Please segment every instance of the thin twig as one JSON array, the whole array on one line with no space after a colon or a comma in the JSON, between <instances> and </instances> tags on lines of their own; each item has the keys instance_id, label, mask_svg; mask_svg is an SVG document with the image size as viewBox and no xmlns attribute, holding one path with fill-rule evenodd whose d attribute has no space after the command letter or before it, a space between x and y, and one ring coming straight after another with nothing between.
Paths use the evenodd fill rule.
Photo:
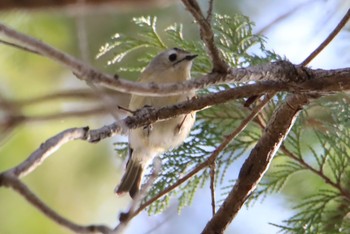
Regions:
<instances>
[{"instance_id":1,"label":"thin twig","mask_svg":"<svg viewBox=\"0 0 350 234\"><path fill-rule=\"evenodd\" d=\"M216 46L214 40L214 33L211 26L210 22L203 14L201 10L199 5L196 0L182 0L183 4L185 5L187 9L192 15L198 24L200 28L200 35L207 48L213 64L213 72L226 73L229 69L228 64L223 60L220 52ZM212 1L210 1L208 13L209 13L212 8ZM208 14L210 20L211 14Z\"/></svg>"},{"instance_id":2,"label":"thin twig","mask_svg":"<svg viewBox=\"0 0 350 234\"><path fill-rule=\"evenodd\" d=\"M41 55L40 53L35 50L28 48L24 46L22 46L12 42L10 42L0 39L0 43L4 44L5 45L13 47L21 50L35 54Z\"/></svg>"},{"instance_id":3,"label":"thin twig","mask_svg":"<svg viewBox=\"0 0 350 234\"><path fill-rule=\"evenodd\" d=\"M70 55L52 47L45 43L39 40L12 29L1 23L0 24L0 33L22 44L23 45L13 44L7 44L19 49L26 48L30 48L36 53L48 58L71 69L76 76L81 79L87 80L96 84L125 93L131 93L139 95L154 96L174 95L186 93L190 90L195 90L195 87L184 87L181 83L167 84L144 83L134 82L120 78L116 79L116 76L103 73L85 63ZM203 86L203 84L207 85L211 82L215 83L213 79L206 78L207 82L201 81L204 83L197 82L189 82L195 86ZM24 49L26 51L30 51L25 49Z\"/></svg>"},{"instance_id":4,"label":"thin twig","mask_svg":"<svg viewBox=\"0 0 350 234\"><path fill-rule=\"evenodd\" d=\"M21 118L21 123L26 122L34 122L49 121L62 119L71 118L84 117L88 116L92 116L105 115L109 113L110 112L104 108L106 107L102 107L96 106L98 107L92 107L91 109L81 110L71 111L67 111L59 113L55 113L42 115L32 116L20 116Z\"/></svg>"},{"instance_id":5,"label":"thin twig","mask_svg":"<svg viewBox=\"0 0 350 234\"><path fill-rule=\"evenodd\" d=\"M16 192L25 198L28 202L34 206L52 220L58 224L65 227L74 232L79 233L93 233L97 232L104 233L110 233L111 229L104 225L94 225L84 226L76 224L65 218L57 213L49 207L39 198L24 184L13 174L11 172L4 174L0 174L0 186L12 187Z\"/></svg>"},{"instance_id":6,"label":"thin twig","mask_svg":"<svg viewBox=\"0 0 350 234\"><path fill-rule=\"evenodd\" d=\"M76 20L79 42L79 47L81 55L84 61L88 62L89 60L88 40L87 33L87 29L84 15L85 13L85 0L78 0L77 4L79 9L79 13ZM114 108L110 108L114 105L114 101L109 95L102 91L102 87L99 87L89 80L86 80L87 85L95 92L102 102L102 104L106 111L107 111L112 115L115 120L120 120L124 115L123 113L119 113L118 109Z\"/></svg>"},{"instance_id":7,"label":"thin twig","mask_svg":"<svg viewBox=\"0 0 350 234\"><path fill-rule=\"evenodd\" d=\"M11 100L9 101L12 105L21 107L29 105L33 105L41 103L46 102L52 101L58 99L81 99L82 101L86 101L91 102L91 100L97 100L97 98L95 94L88 89L75 89L77 90L55 91L51 92L47 94L42 95L31 98L24 99L20 100Z\"/></svg>"},{"instance_id":8,"label":"thin twig","mask_svg":"<svg viewBox=\"0 0 350 234\"><path fill-rule=\"evenodd\" d=\"M158 230L158 232L156 231L165 224L171 219L175 216L177 215L177 211L176 210L172 210L170 214L168 213L170 212L167 212L167 216L160 222L159 222L156 224L153 225L155 226L151 228L147 231L142 234L151 234L160 233Z\"/></svg>"},{"instance_id":9,"label":"thin twig","mask_svg":"<svg viewBox=\"0 0 350 234\"><path fill-rule=\"evenodd\" d=\"M189 179L194 175L203 169L211 165L215 161L218 156L233 139L246 128L249 123L253 120L269 101L272 97L268 96L257 106L252 111L231 134L228 135L225 139L213 152L205 161L198 165L191 171L179 180L174 184L165 189L152 198L141 205L138 210L136 210L132 217L136 216L138 214L152 203L182 184Z\"/></svg>"},{"instance_id":10,"label":"thin twig","mask_svg":"<svg viewBox=\"0 0 350 234\"><path fill-rule=\"evenodd\" d=\"M211 23L212 19L213 10L214 0L209 0L208 3L209 6L208 7L206 21L207 19L207 22Z\"/></svg>"},{"instance_id":11,"label":"thin twig","mask_svg":"<svg viewBox=\"0 0 350 234\"><path fill-rule=\"evenodd\" d=\"M214 217L216 210L216 206L215 189L215 179L216 169L216 165L215 160L213 163L209 165L210 171L210 184L211 198L212 214Z\"/></svg>"},{"instance_id":12,"label":"thin twig","mask_svg":"<svg viewBox=\"0 0 350 234\"><path fill-rule=\"evenodd\" d=\"M85 14L86 14L85 4L85 0L78 0L77 5L77 10L76 23L79 48L80 54L83 60L87 62L89 62L89 57L90 59L89 52L89 43L87 35L87 30Z\"/></svg>"},{"instance_id":13,"label":"thin twig","mask_svg":"<svg viewBox=\"0 0 350 234\"><path fill-rule=\"evenodd\" d=\"M169 118L181 114L187 114L193 111L205 108L211 105L223 103L233 99L231 98L241 98L253 93L243 89L241 94L240 90L237 94L237 89L241 89L243 87L237 87L230 91L226 91L209 95L181 103L177 105L162 108L155 110L147 115L140 115L136 114L128 117L123 120L96 130L89 130L85 128L68 129L49 139L25 161L13 169L15 175L19 176L19 177L28 173L34 169L47 157L64 144L72 140L79 139L84 139L92 142L96 142L102 139L117 133L125 133L128 128L134 128L146 125L156 121ZM230 136L233 137L241 131L250 120L249 118ZM262 86L261 93L266 91L266 87ZM215 158L219 152L214 152L214 156L209 158ZM228 144L230 142L226 140L224 143ZM203 168L208 165L204 164ZM254 112L251 114L255 116Z\"/></svg>"},{"instance_id":14,"label":"thin twig","mask_svg":"<svg viewBox=\"0 0 350 234\"><path fill-rule=\"evenodd\" d=\"M44 122L58 120L62 120L68 118L77 118L81 117L92 116L105 115L109 113L104 107L96 107L88 110L74 111L70 111L59 113L50 114L34 116L29 116L18 113L8 113L7 117L0 121L0 127L1 131L0 142L5 139L5 137L15 129L23 124L27 123Z\"/></svg>"},{"instance_id":15,"label":"thin twig","mask_svg":"<svg viewBox=\"0 0 350 234\"><path fill-rule=\"evenodd\" d=\"M14 100L8 101L14 105L21 107L29 105L33 105L46 102L53 101L57 99L78 99L77 101L81 102L85 101L90 104L94 101L98 101L99 99L94 92L89 89L77 89L73 90L69 90L54 92L32 98L18 100ZM125 105L128 103L130 95L121 93L109 89L105 89L101 92L107 93L106 94L113 97L114 102L114 106L121 105Z\"/></svg>"},{"instance_id":16,"label":"thin twig","mask_svg":"<svg viewBox=\"0 0 350 234\"><path fill-rule=\"evenodd\" d=\"M120 112L118 107L116 108L110 108L114 106L115 106L113 99L107 94L102 91L102 87L99 87L97 86L93 83L89 81L86 81L87 85L93 90L100 99L102 102L103 107L105 111L109 113L116 121L122 119L120 118L124 117L124 112Z\"/></svg>"},{"instance_id":17,"label":"thin twig","mask_svg":"<svg viewBox=\"0 0 350 234\"><path fill-rule=\"evenodd\" d=\"M348 10L344 16L338 24L334 29L322 43L299 65L301 66L305 66L311 62L326 46L330 43L341 30L346 24L349 21L350 17L350 9L348 9Z\"/></svg>"},{"instance_id":18,"label":"thin twig","mask_svg":"<svg viewBox=\"0 0 350 234\"><path fill-rule=\"evenodd\" d=\"M339 191L346 199L350 201L350 191L349 191L345 188L344 188L338 183L333 182L332 180L323 173L317 170L313 167L307 163L301 158L297 156L290 151L283 145L281 147L281 151L290 158L296 161L300 164L305 168L315 174L321 178L328 184Z\"/></svg>"},{"instance_id":19,"label":"thin twig","mask_svg":"<svg viewBox=\"0 0 350 234\"><path fill-rule=\"evenodd\" d=\"M279 16L271 22L258 31L256 34L263 34L268 30L274 25L277 23L278 23L289 17L291 15L302 8L311 3L318 1L319 0L308 0L310 1L303 2Z\"/></svg>"}]
</instances>

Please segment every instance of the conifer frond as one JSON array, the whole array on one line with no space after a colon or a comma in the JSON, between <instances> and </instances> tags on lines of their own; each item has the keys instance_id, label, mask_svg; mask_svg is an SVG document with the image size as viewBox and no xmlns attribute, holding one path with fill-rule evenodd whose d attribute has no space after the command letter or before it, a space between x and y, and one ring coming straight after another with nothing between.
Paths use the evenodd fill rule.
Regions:
<instances>
[{"instance_id":1,"label":"conifer frond","mask_svg":"<svg viewBox=\"0 0 350 234\"><path fill-rule=\"evenodd\" d=\"M294 208L300 211L289 219L284 221L285 225L280 225L272 224L280 228L283 233L304 233L308 234L317 233L323 234L330 233L341 233L345 230L342 227L342 219L338 217L344 213L344 209L338 209L346 203L348 207L348 201L345 202L344 200L337 191L329 190L321 190L317 192L317 193L305 198L302 203ZM346 212L350 212L347 207Z\"/></svg>"},{"instance_id":2,"label":"conifer frond","mask_svg":"<svg viewBox=\"0 0 350 234\"><path fill-rule=\"evenodd\" d=\"M349 155L350 149L350 131L344 126L350 113L348 106L346 95L337 95L335 103L325 98L320 99L314 106L326 108L324 112L320 112L326 116L322 117L331 121L318 122L315 128L307 130L301 122L313 120L313 116L309 114L304 116L294 127L285 144L293 154L281 156L285 161L281 160L284 166L286 171L298 171L303 170L309 174L315 175L325 182L321 188L317 189L309 195L302 199L299 205L295 206L296 214L292 217L284 221L284 225L277 225L283 233L346 233L350 231L349 224L350 201L349 203L350 159ZM283 176L276 174L273 169L267 178L272 177L276 180L283 180ZM271 188L274 180L266 182ZM305 176L305 182L307 182L309 177ZM292 166L289 161L293 162ZM310 179L310 183L314 183Z\"/></svg>"}]
</instances>

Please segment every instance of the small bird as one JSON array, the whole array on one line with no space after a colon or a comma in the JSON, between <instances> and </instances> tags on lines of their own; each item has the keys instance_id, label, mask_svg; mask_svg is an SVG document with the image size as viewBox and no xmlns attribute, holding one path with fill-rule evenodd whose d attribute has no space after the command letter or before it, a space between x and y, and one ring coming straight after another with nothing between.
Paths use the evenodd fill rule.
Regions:
<instances>
[{"instance_id":1,"label":"small bird","mask_svg":"<svg viewBox=\"0 0 350 234\"><path fill-rule=\"evenodd\" d=\"M141 185L141 181L145 170L152 160L156 156L181 145L189 134L195 120L195 112L184 115L181 115L165 120L154 123L150 125L130 130L129 137L129 158L126 167L126 171L122 178L121 182L116 189L116 194L121 194L127 191L133 199L140 189ZM190 73L193 59L198 56L177 48L172 48L157 55L149 64L141 74L138 82L145 83L168 83L181 82L191 78ZM129 106L129 110L135 111L146 106L161 107L176 104L183 101L189 100L195 96L195 91L190 91L184 94L168 96L155 97L132 95Z\"/></svg>"}]
</instances>

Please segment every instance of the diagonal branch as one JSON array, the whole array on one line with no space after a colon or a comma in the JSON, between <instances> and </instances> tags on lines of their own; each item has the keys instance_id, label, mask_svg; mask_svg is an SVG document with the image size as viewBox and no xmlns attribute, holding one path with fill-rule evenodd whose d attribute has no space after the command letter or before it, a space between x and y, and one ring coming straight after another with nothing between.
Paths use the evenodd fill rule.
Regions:
<instances>
[{"instance_id":1,"label":"diagonal branch","mask_svg":"<svg viewBox=\"0 0 350 234\"><path fill-rule=\"evenodd\" d=\"M45 159L51 155L62 146L67 143L74 140L85 140L91 142L95 142L110 136L114 134L121 133L125 133L125 125L120 121L109 126L105 126L99 129L91 130L87 127L81 128L74 128L68 129L50 138L40 145L40 147L35 151L24 161L15 167L4 172L0 173L0 177L5 174L10 174L18 178L22 177L28 174L37 168Z\"/></svg>"},{"instance_id":2,"label":"diagonal branch","mask_svg":"<svg viewBox=\"0 0 350 234\"><path fill-rule=\"evenodd\" d=\"M37 168L46 158L52 154L64 144L70 141L81 139L93 142L109 136L118 131L123 132L122 124L116 125L115 123L113 130L108 126L95 130L89 131L88 127L82 128L76 128L68 129L47 140L23 162L15 167L4 172L0 173L0 187L10 187L12 188L21 195L30 203L54 221L63 226L75 232L82 233L92 233L97 232L106 233L110 233L111 231L107 226L99 225L82 226L74 223L61 216L49 207L39 198L24 184L19 179Z\"/></svg>"},{"instance_id":3,"label":"diagonal branch","mask_svg":"<svg viewBox=\"0 0 350 234\"><path fill-rule=\"evenodd\" d=\"M215 183L216 169L216 165L215 160L213 163L209 165L210 171L210 192L211 198L212 214L214 217L216 210L216 204L215 187Z\"/></svg>"},{"instance_id":4,"label":"diagonal branch","mask_svg":"<svg viewBox=\"0 0 350 234\"><path fill-rule=\"evenodd\" d=\"M327 37L311 54L299 65L304 66L305 66L311 62L326 46L330 43L341 30L346 24L349 21L350 17L350 7L348 10L336 27L334 29Z\"/></svg>"},{"instance_id":5,"label":"diagonal branch","mask_svg":"<svg viewBox=\"0 0 350 234\"><path fill-rule=\"evenodd\" d=\"M111 229L106 226L102 225L94 225L84 226L76 224L69 220L63 217L57 213L49 207L39 198L24 184L14 175L10 173L0 174L0 186L10 187L20 194L22 196L31 204L47 216L57 223L77 233L94 233L98 232L103 233L110 233Z\"/></svg>"},{"instance_id":6,"label":"diagonal branch","mask_svg":"<svg viewBox=\"0 0 350 234\"><path fill-rule=\"evenodd\" d=\"M296 118L302 109L308 102L308 97L304 95L292 95L287 98L286 102L277 108L269 122L263 134L251 152L248 158L243 165L240 171L238 179L236 183L220 208L206 226L202 232L204 234L223 233L227 226L231 222L243 205L246 200L255 188L268 168L274 156L293 125Z\"/></svg>"},{"instance_id":7,"label":"diagonal branch","mask_svg":"<svg viewBox=\"0 0 350 234\"><path fill-rule=\"evenodd\" d=\"M208 7L206 19L208 22L211 22L213 13L214 1L215 0L209 0L208 3L209 6Z\"/></svg>"},{"instance_id":8,"label":"diagonal branch","mask_svg":"<svg viewBox=\"0 0 350 234\"><path fill-rule=\"evenodd\" d=\"M256 34L261 35L265 34L271 27L277 24L286 19L290 16L295 13L302 8L312 3L317 2L317 0L307 0L309 1L305 1L298 4L294 7L290 9L288 9L288 11L280 15L271 22L259 30Z\"/></svg>"},{"instance_id":9,"label":"diagonal branch","mask_svg":"<svg viewBox=\"0 0 350 234\"><path fill-rule=\"evenodd\" d=\"M39 148L30 155L27 160L26 160L17 166L7 171L5 174L9 173L19 178L24 176L28 174L37 168L46 158L52 154L61 147L61 146L70 141L80 139L86 139L88 130L88 128L71 128L73 129L68 129L47 140L47 141L41 144Z\"/></svg>"},{"instance_id":10,"label":"diagonal branch","mask_svg":"<svg viewBox=\"0 0 350 234\"><path fill-rule=\"evenodd\" d=\"M345 197L348 200L350 200L350 191L345 187L340 184L333 181L327 176L324 174L322 170L318 170L293 153L284 145L281 146L281 151L287 156L292 159L296 161L305 168L309 171L315 174L321 178L327 184L339 191L341 195Z\"/></svg>"},{"instance_id":11,"label":"diagonal branch","mask_svg":"<svg viewBox=\"0 0 350 234\"><path fill-rule=\"evenodd\" d=\"M192 15L200 27L200 35L207 48L213 64L213 72L224 73L228 71L229 67L225 61L223 60L220 52L216 46L214 42L214 33L212 29L210 20L211 18L211 13L213 1L209 1L209 7L208 14L207 18L204 16L200 7L196 0L182 0L183 4L185 5L187 9Z\"/></svg>"}]
</instances>

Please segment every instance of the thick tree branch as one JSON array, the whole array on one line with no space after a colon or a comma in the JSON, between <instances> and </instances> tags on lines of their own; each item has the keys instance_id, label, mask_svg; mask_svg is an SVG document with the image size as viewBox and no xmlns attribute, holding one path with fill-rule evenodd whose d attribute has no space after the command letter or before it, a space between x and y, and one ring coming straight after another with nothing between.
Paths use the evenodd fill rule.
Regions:
<instances>
[{"instance_id":1,"label":"thick tree branch","mask_svg":"<svg viewBox=\"0 0 350 234\"><path fill-rule=\"evenodd\" d=\"M164 107L159 110L153 109L141 112L139 115L128 117L125 122L129 128L134 128L146 125L158 120L165 119L177 115L190 113L192 111L197 111L210 106L220 104L234 99L247 98L254 95L258 96L270 92L277 92L284 91L294 93L303 93L323 95L350 90L350 68L330 70L324 70L320 69L314 70L306 68L297 67L285 61L259 66L246 69L236 69L236 76L241 78L248 77L253 77L257 80L264 79L264 76L274 78L280 77L279 81L264 81L237 87L224 91L200 97L174 106ZM2 125L6 128L4 132L9 132L13 128L17 121L23 121L20 113L14 112L18 118L11 118L8 123ZM11 108L5 100L1 100L0 105ZM193 84L200 86L200 82L194 79ZM62 96L55 95L49 98L57 98ZM33 102L41 101L42 97L37 100L33 100ZM288 82L292 79L299 82ZM22 104L33 104L31 102ZM276 77L271 75L275 73ZM207 76L210 77L212 73Z\"/></svg>"},{"instance_id":2,"label":"thick tree branch","mask_svg":"<svg viewBox=\"0 0 350 234\"><path fill-rule=\"evenodd\" d=\"M209 234L214 234L223 233L227 226L237 214L240 209L246 200L257 185L267 170L275 154L284 140L297 117L304 105L308 104L308 99L306 95L294 95L287 98L286 102L282 104L277 108L269 122L263 134L251 152L248 158L243 165L240 171L238 179L236 183L220 208L213 217L207 224L202 233Z\"/></svg>"},{"instance_id":3,"label":"thick tree branch","mask_svg":"<svg viewBox=\"0 0 350 234\"><path fill-rule=\"evenodd\" d=\"M299 66L295 66L289 62L285 61L281 61L272 63L245 68L230 68L224 73L219 73L215 72L210 74L205 75L201 78L188 81L182 83L164 84L157 84L153 83L143 84L122 79L117 79L113 76L101 72L73 57L50 46L34 38L25 35L7 27L0 23L0 33L12 39L17 41L27 48L33 50L42 55L70 68L80 78L90 82L126 93L132 93L141 95L154 96L174 95L187 92L190 90L198 90L216 84L224 84L235 82L260 81L302 82L309 78L305 72L307 70L310 74L313 70L304 69ZM344 71L349 71L345 69Z\"/></svg>"},{"instance_id":4,"label":"thick tree branch","mask_svg":"<svg viewBox=\"0 0 350 234\"><path fill-rule=\"evenodd\" d=\"M233 99L247 98L253 95L261 95L270 92L274 92L285 91L295 93L299 93L323 95L336 92L342 92L350 89L350 74L349 76L350 68L345 70L337 71L320 71L317 75L320 79L314 79L298 84L289 84L281 82L260 82L255 84L251 84L234 88L224 91L200 97L199 98L181 103L174 106L170 106L159 109L147 108L141 109L144 110L137 115L128 117L125 121L126 125L130 128L133 128L146 125L157 120L166 119L175 115L186 114L190 113L192 111L197 111L213 105L221 104Z\"/></svg>"},{"instance_id":5,"label":"thick tree branch","mask_svg":"<svg viewBox=\"0 0 350 234\"><path fill-rule=\"evenodd\" d=\"M268 92L284 91L297 92L305 92L310 93L310 89L317 93L321 92L342 91L350 89L349 72L345 70L325 71L314 71L315 75L323 78L309 80L300 84L295 84L288 86L284 83L278 82L264 82L238 87L217 93L208 95L192 100L181 103L177 105L165 107L159 109L149 108L143 108L134 115L98 130L89 131L89 135L85 136L87 129L71 129L61 133L53 139L49 139L48 142L43 144L41 148L30 157L29 164L21 165L19 170L14 174L18 174L26 173L31 170L29 166L41 162L41 160L47 156L47 152L51 153L68 141L76 139L87 139L88 141L95 142L118 132L125 132L126 128L135 128L149 124L156 121L169 118L177 115L190 113L192 111L197 111L212 105L220 104L231 100L246 97L253 95L259 95ZM51 141L56 142L54 145ZM41 155L39 158L37 154Z\"/></svg>"}]
</instances>

